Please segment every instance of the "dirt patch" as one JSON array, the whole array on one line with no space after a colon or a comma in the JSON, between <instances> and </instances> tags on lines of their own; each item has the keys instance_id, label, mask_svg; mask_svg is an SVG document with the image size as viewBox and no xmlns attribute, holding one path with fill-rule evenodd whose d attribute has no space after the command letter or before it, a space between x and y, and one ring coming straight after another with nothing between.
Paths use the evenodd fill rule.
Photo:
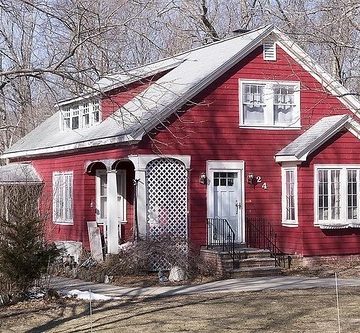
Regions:
<instances>
[{"instance_id":1,"label":"dirt patch","mask_svg":"<svg viewBox=\"0 0 360 333\"><path fill-rule=\"evenodd\" d=\"M337 313L335 291L331 289L312 289L303 290L247 292L227 294L214 294L159 298L150 298L97 303L92 303L92 316L90 312L89 303L72 300L51 302L38 301L21 303L2 309L0 316L0 332L91 332L161 332L285 332L338 332ZM360 316L358 310L360 306L360 288L342 288L340 292L340 318L341 332L360 332Z\"/></svg>"},{"instance_id":2,"label":"dirt patch","mask_svg":"<svg viewBox=\"0 0 360 333\"><path fill-rule=\"evenodd\" d=\"M307 266L295 265L289 270L284 270L284 274L287 275L308 276L313 277L334 277L335 273L337 274L338 278L360 278L360 260L349 259L335 258L337 259L329 260L324 259L312 262L312 264Z\"/></svg>"}]
</instances>

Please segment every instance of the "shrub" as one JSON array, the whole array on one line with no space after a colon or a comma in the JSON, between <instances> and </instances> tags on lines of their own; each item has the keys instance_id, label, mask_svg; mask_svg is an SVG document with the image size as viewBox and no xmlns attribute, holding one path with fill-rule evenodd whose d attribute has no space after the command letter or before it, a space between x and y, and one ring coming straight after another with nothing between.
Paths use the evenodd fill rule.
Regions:
<instances>
[{"instance_id":1,"label":"shrub","mask_svg":"<svg viewBox=\"0 0 360 333\"><path fill-rule=\"evenodd\" d=\"M7 205L2 207L0 217L0 274L18 290L22 292L26 291L46 270L59 254L59 251L54 244L46 244L44 237L44 222L39 213L38 208L38 201L41 191L41 186L37 185L24 184L26 185L9 185L2 188L3 201Z\"/></svg>"}]
</instances>

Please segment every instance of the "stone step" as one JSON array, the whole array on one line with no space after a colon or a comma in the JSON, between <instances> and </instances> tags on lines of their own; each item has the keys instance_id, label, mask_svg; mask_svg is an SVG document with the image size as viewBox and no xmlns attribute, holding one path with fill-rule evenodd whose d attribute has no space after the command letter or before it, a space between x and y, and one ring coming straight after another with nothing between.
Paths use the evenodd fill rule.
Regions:
<instances>
[{"instance_id":1,"label":"stone step","mask_svg":"<svg viewBox=\"0 0 360 333\"><path fill-rule=\"evenodd\" d=\"M276 267L270 266L272 267L250 267L235 269L228 271L227 270L227 275L232 278L248 277L252 277L273 276L277 276L282 274L282 270L280 267Z\"/></svg>"}]
</instances>

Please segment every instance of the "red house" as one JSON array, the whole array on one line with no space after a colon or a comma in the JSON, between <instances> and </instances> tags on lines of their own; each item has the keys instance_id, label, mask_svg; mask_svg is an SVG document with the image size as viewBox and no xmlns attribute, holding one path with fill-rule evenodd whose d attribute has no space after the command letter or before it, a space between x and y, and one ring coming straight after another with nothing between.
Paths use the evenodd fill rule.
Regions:
<instances>
[{"instance_id":1,"label":"red house","mask_svg":"<svg viewBox=\"0 0 360 333\"><path fill-rule=\"evenodd\" d=\"M48 237L53 240L77 241L87 248L89 244L87 222L94 221L102 225L108 253L117 253L119 244L137 235L141 237L168 233L187 238L196 246L204 245L218 237L220 223L230 225L237 243L247 243L253 236L248 225L258 219L265 220L277 234L277 245L284 253L306 256L360 254L360 127L357 113L360 109L359 101L315 63L302 49L276 28L267 26L120 74L105 77L96 84L94 92L59 103L55 114L3 153L2 157L8 159L14 170L25 168L45 184L42 207L47 206L50 211Z\"/></svg>"}]
</instances>

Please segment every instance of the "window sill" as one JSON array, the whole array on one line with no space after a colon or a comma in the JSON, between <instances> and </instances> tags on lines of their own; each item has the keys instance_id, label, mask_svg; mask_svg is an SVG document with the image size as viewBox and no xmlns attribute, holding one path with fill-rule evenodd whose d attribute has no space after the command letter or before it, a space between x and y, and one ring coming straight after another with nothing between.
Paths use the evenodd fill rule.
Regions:
<instances>
[{"instance_id":1,"label":"window sill","mask_svg":"<svg viewBox=\"0 0 360 333\"><path fill-rule=\"evenodd\" d=\"M321 229L339 229L356 228L360 228L360 221L351 221L353 222L348 222L330 223L319 223L316 225L314 226L318 226Z\"/></svg>"},{"instance_id":2,"label":"window sill","mask_svg":"<svg viewBox=\"0 0 360 333\"><path fill-rule=\"evenodd\" d=\"M53 221L54 224L63 225L72 225L74 224L73 221Z\"/></svg>"},{"instance_id":3,"label":"window sill","mask_svg":"<svg viewBox=\"0 0 360 333\"><path fill-rule=\"evenodd\" d=\"M283 227L292 227L290 228L298 227L298 223L296 222L283 221L282 224Z\"/></svg>"},{"instance_id":4,"label":"window sill","mask_svg":"<svg viewBox=\"0 0 360 333\"><path fill-rule=\"evenodd\" d=\"M349 224L347 223L319 223L318 226L321 229L328 229L326 230L333 229L344 229L349 228Z\"/></svg>"},{"instance_id":5,"label":"window sill","mask_svg":"<svg viewBox=\"0 0 360 333\"><path fill-rule=\"evenodd\" d=\"M269 125L257 125L259 124L249 125L241 124L240 123L239 128L249 129L268 130L300 130L301 128L301 126L293 126L285 125L281 126Z\"/></svg>"}]
</instances>

